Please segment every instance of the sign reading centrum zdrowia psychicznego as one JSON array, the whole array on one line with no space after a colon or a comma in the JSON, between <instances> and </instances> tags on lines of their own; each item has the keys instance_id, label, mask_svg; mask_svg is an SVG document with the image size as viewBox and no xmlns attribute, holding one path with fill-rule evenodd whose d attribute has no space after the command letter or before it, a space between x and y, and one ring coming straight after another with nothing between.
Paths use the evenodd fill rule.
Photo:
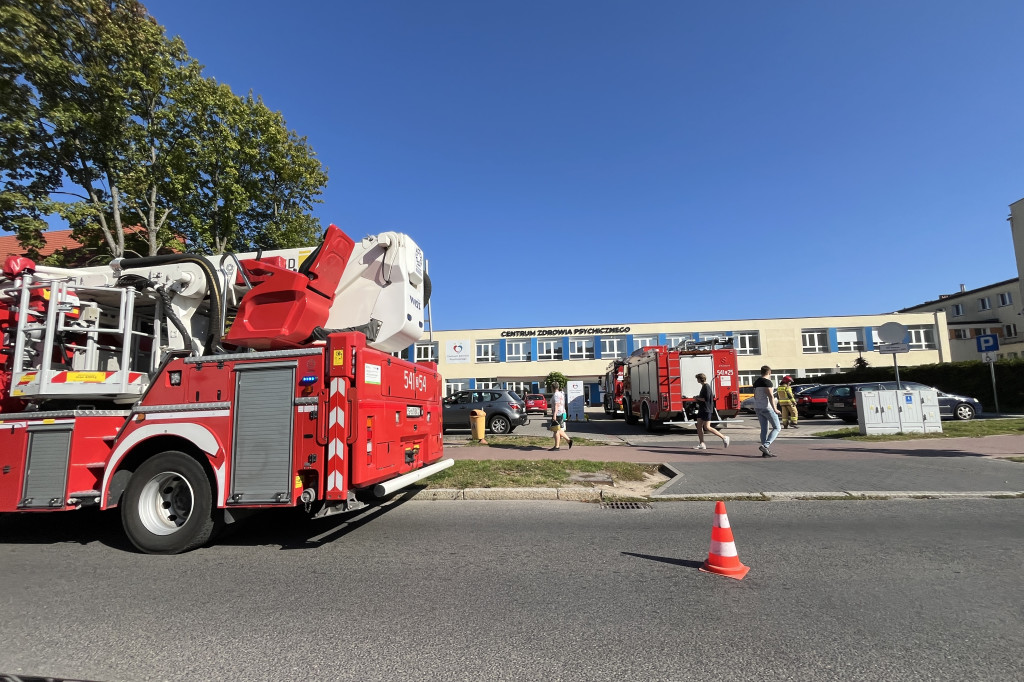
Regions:
<instances>
[{"instance_id":1,"label":"sign reading centrum zdrowia psychicznego","mask_svg":"<svg viewBox=\"0 0 1024 682\"><path fill-rule=\"evenodd\" d=\"M500 335L502 338L556 336L598 335L607 334L622 334L629 333L631 327L625 326L623 327L589 327L567 328L556 328L529 330L508 330L502 331Z\"/></svg>"}]
</instances>

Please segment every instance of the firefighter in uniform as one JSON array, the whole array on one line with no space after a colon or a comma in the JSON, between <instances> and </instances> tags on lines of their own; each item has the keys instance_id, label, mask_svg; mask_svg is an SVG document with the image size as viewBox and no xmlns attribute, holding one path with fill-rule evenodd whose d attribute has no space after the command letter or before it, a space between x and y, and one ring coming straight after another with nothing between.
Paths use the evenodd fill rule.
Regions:
<instances>
[{"instance_id":1,"label":"firefighter in uniform","mask_svg":"<svg viewBox=\"0 0 1024 682\"><path fill-rule=\"evenodd\" d=\"M792 380L791 376L786 375L781 381L777 391L778 402L782 415L782 428L788 428L791 426L798 429L798 414L794 392L791 386Z\"/></svg>"}]
</instances>

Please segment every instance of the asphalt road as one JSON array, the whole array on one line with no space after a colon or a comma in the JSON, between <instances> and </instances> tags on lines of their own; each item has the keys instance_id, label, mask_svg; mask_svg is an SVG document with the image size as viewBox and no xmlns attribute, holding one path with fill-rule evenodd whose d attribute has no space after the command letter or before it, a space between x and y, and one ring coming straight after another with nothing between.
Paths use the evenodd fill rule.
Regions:
<instances>
[{"instance_id":1,"label":"asphalt road","mask_svg":"<svg viewBox=\"0 0 1024 682\"><path fill-rule=\"evenodd\" d=\"M696 571L709 546L712 503L657 503L648 511L614 511L587 504L559 502L398 502L346 521L337 517L301 527L279 514L263 514L210 548L171 558L135 554L125 549L115 516L79 514L73 524L49 514L0 519L0 671L102 680L208 679L471 680L721 679L734 680L945 680L1024 679L1024 589L1019 568L1024 560L1024 500L985 500L729 503L729 513L741 560L753 569L743 582Z\"/></svg>"}]
</instances>

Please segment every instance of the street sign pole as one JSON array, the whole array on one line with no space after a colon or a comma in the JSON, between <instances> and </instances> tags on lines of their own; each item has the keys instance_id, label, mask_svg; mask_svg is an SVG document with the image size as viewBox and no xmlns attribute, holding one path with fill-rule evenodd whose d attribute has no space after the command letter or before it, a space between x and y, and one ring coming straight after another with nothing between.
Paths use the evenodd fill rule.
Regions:
<instances>
[{"instance_id":1,"label":"street sign pole","mask_svg":"<svg viewBox=\"0 0 1024 682\"><path fill-rule=\"evenodd\" d=\"M897 390L902 390L902 387L899 375L898 363L897 358L897 354L893 352L894 368L895 374L895 378L897 385Z\"/></svg>"},{"instance_id":2,"label":"street sign pole","mask_svg":"<svg viewBox=\"0 0 1024 682\"><path fill-rule=\"evenodd\" d=\"M998 396L996 388L996 377L994 367L994 362L990 360L989 364L991 372L991 377L994 399L996 412L997 416L1000 412L998 400Z\"/></svg>"}]
</instances>

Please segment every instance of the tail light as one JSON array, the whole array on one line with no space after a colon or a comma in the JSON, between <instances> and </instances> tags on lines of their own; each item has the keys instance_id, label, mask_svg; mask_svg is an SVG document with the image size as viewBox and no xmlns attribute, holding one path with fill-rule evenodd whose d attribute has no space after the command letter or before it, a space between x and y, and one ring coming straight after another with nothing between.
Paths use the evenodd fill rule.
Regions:
<instances>
[{"instance_id":1,"label":"tail light","mask_svg":"<svg viewBox=\"0 0 1024 682\"><path fill-rule=\"evenodd\" d=\"M509 402L508 404L513 411L517 411L521 408L519 404L514 402Z\"/></svg>"}]
</instances>

